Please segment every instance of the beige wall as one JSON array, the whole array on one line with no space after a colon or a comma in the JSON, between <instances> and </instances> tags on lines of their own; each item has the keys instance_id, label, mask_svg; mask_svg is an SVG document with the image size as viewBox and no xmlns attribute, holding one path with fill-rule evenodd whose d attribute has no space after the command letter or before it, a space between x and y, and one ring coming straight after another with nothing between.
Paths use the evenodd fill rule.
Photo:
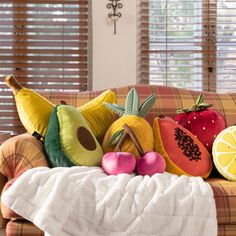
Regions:
<instances>
[{"instance_id":1,"label":"beige wall","mask_svg":"<svg viewBox=\"0 0 236 236\"><path fill-rule=\"evenodd\" d=\"M92 72L92 89L104 89L112 87L123 86L137 83L136 82L137 75L137 55L136 57L137 49L137 32L136 28L137 6L136 0L120 0L124 7L119 11L122 13L122 17L117 21L117 34L113 35L113 23L111 23L107 16L110 10L106 8L106 4L110 1L106 0L92 0Z\"/></svg>"}]
</instances>

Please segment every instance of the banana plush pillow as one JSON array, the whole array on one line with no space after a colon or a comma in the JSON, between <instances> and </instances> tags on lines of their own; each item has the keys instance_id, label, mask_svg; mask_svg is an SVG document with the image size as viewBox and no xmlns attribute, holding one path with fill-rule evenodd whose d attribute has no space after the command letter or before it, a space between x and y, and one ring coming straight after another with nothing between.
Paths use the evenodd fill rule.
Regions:
<instances>
[{"instance_id":1,"label":"banana plush pillow","mask_svg":"<svg viewBox=\"0 0 236 236\"><path fill-rule=\"evenodd\" d=\"M100 165L103 152L101 147L93 133L89 127L83 116L79 110L70 106L66 105L61 105L56 107L55 107L51 115L48 127L48 130L45 137L45 148L51 167L67 167L76 165L91 166L98 166Z\"/></svg>"},{"instance_id":2,"label":"banana plush pillow","mask_svg":"<svg viewBox=\"0 0 236 236\"><path fill-rule=\"evenodd\" d=\"M78 108L89 125L95 136L99 141L102 141L105 134L107 130L115 119L115 113L113 112L104 105L104 102L113 103L116 101L116 94L110 90L107 90L94 99Z\"/></svg>"},{"instance_id":3,"label":"banana plush pillow","mask_svg":"<svg viewBox=\"0 0 236 236\"><path fill-rule=\"evenodd\" d=\"M14 93L17 108L20 119L23 125L28 132L35 135L39 140L44 140L45 135L48 128L48 124L51 113L55 105L50 102L39 94L32 90L22 87L16 79L12 76L8 76L5 80L6 83ZM108 109L103 105L103 102L107 102L112 103L116 102L116 96L114 92L110 90L107 90L89 102L82 106L78 108L81 112L91 129L93 133L98 140L102 139L106 131L114 120L114 113Z\"/></svg>"}]
</instances>

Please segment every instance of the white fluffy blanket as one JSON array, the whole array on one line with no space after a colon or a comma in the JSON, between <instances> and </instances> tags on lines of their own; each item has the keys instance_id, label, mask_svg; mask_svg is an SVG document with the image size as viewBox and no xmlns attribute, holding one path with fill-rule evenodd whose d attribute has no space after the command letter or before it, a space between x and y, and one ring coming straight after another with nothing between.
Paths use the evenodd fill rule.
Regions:
<instances>
[{"instance_id":1,"label":"white fluffy blanket","mask_svg":"<svg viewBox=\"0 0 236 236\"><path fill-rule=\"evenodd\" d=\"M122 174L117 176L108 176L98 167L84 167L58 168L50 169L42 167L29 170L20 177L15 182L2 196L3 203L25 218L29 220L48 234L54 236L65 236L69 235L82 236L126 236L130 235L135 236L191 236L213 236L217 235L217 227L215 203L211 187L200 178L183 176L179 177L168 173L161 174L157 174L151 177Z\"/></svg>"}]
</instances>

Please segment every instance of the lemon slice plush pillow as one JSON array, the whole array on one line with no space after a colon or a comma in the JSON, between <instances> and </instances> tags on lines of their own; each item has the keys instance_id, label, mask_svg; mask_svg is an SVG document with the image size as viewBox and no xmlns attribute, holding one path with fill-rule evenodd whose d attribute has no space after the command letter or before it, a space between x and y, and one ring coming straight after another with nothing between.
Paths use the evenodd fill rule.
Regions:
<instances>
[{"instance_id":1,"label":"lemon slice plush pillow","mask_svg":"<svg viewBox=\"0 0 236 236\"><path fill-rule=\"evenodd\" d=\"M61 106L56 106L53 110L49 121L48 130L45 137L45 149L50 163L52 167L67 167L76 165L93 166L99 166L103 155L103 152L101 147L86 121L80 111L77 109L67 105L59 105Z\"/></svg>"},{"instance_id":2,"label":"lemon slice plush pillow","mask_svg":"<svg viewBox=\"0 0 236 236\"><path fill-rule=\"evenodd\" d=\"M236 181L236 130L236 126L232 126L225 129L219 133L215 140L213 144L212 155L213 153L213 161L217 169L220 173L222 175L227 179L232 181Z\"/></svg>"}]
</instances>

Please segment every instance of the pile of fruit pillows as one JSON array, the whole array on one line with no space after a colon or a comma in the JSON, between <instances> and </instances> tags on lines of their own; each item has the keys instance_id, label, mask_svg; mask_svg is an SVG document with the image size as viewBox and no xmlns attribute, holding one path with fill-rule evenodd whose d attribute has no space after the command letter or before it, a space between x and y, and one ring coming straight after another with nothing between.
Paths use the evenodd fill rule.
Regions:
<instances>
[{"instance_id":1,"label":"pile of fruit pillows","mask_svg":"<svg viewBox=\"0 0 236 236\"><path fill-rule=\"evenodd\" d=\"M152 127L144 118L155 102L156 98L155 94L151 95L140 105L138 92L133 88L128 92L124 108L116 103L116 94L110 90L105 91L96 98L79 108L75 108L68 105L55 105L34 91L26 88L22 88L15 95L16 104L21 121L28 131L43 142L51 167L82 165L89 166L101 166L107 174L131 173L135 171L139 175L151 175L167 171L174 174L181 175L208 177L212 169L211 151L213 155L213 160L216 167L223 176L230 180L236 180L236 126L226 128L225 118L219 113L210 108L210 105L204 102L204 97L201 93L194 105L189 109L184 109L174 119L164 116L156 117Z\"/></svg>"}]
</instances>

